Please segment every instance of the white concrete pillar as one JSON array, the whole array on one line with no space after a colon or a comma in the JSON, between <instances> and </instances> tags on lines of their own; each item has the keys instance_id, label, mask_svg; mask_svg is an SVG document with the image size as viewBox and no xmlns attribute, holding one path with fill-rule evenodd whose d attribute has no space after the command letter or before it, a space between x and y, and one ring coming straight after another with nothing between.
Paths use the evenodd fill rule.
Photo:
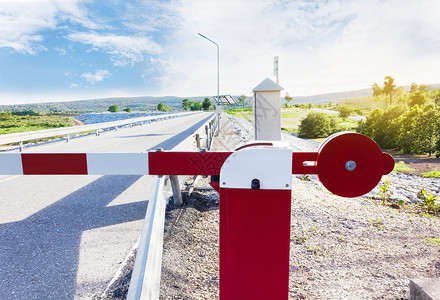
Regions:
<instances>
[{"instance_id":1,"label":"white concrete pillar","mask_svg":"<svg viewBox=\"0 0 440 300\"><path fill-rule=\"evenodd\" d=\"M285 89L268 78L267 78L253 89L254 95L254 118L255 140L269 140L274 141L281 140L281 99L280 92Z\"/></svg>"}]
</instances>

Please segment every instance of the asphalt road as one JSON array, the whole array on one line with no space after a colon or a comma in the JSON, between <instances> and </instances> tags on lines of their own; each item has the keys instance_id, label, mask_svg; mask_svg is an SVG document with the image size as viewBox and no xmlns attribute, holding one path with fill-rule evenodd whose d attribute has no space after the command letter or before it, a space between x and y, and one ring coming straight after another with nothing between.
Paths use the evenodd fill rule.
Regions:
<instances>
[{"instance_id":1,"label":"asphalt road","mask_svg":"<svg viewBox=\"0 0 440 300\"><path fill-rule=\"evenodd\" d=\"M139 237L148 201L152 180L152 176L0 176L0 299L90 299L95 295L102 293ZM203 113L132 128L121 129L117 132L106 133L98 137L92 136L54 144L25 149L26 152L143 152L147 150L160 148L171 149L210 118L212 114Z\"/></svg>"}]
</instances>

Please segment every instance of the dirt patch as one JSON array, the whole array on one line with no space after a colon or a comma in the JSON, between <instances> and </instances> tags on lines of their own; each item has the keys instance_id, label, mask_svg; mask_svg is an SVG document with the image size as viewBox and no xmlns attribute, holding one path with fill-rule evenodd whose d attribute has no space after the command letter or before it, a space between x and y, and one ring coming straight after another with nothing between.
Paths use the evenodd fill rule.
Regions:
<instances>
[{"instance_id":1,"label":"dirt patch","mask_svg":"<svg viewBox=\"0 0 440 300\"><path fill-rule=\"evenodd\" d=\"M218 299L219 272L218 263L218 249L219 245L218 232L218 212L219 202L216 192L208 191L204 192L192 192L191 197L185 196L185 205L179 209L171 204L167 207L167 213L164 242L164 251L162 261L162 266L160 299Z\"/></svg>"},{"instance_id":2,"label":"dirt patch","mask_svg":"<svg viewBox=\"0 0 440 300\"><path fill-rule=\"evenodd\" d=\"M83 125L85 124L83 122L78 120L73 117L69 117L73 120L74 124L74 126L78 126Z\"/></svg>"},{"instance_id":3,"label":"dirt patch","mask_svg":"<svg viewBox=\"0 0 440 300\"><path fill-rule=\"evenodd\" d=\"M428 172L435 171L440 171L440 158L436 158L435 155L415 155L405 154L400 151L394 150L386 150L385 152L393 156L396 163L400 161L404 162L408 167L414 169L414 171L406 172L408 174L417 175Z\"/></svg>"}]
</instances>

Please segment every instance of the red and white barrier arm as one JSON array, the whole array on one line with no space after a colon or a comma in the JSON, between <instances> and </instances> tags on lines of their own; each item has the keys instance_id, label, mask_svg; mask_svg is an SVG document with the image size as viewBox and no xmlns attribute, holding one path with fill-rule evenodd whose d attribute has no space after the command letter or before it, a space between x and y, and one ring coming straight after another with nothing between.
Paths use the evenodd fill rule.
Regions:
<instances>
[{"instance_id":1,"label":"red and white barrier arm","mask_svg":"<svg viewBox=\"0 0 440 300\"><path fill-rule=\"evenodd\" d=\"M165 152L133 153L4 153L0 154L0 175L205 175L219 175L224 162L233 152ZM293 154L292 174L316 174L316 165L304 166L305 161L316 161L318 153L298 152Z\"/></svg>"},{"instance_id":2,"label":"red and white barrier arm","mask_svg":"<svg viewBox=\"0 0 440 300\"><path fill-rule=\"evenodd\" d=\"M0 155L0 174L3 175L148 175L148 153L25 153L4 153Z\"/></svg>"}]
</instances>

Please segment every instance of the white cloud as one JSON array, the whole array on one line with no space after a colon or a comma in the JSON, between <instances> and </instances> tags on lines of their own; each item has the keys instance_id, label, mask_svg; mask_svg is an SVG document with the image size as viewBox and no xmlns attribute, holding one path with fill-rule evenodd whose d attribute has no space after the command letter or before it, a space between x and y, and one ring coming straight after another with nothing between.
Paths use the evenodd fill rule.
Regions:
<instances>
[{"instance_id":1,"label":"white cloud","mask_svg":"<svg viewBox=\"0 0 440 300\"><path fill-rule=\"evenodd\" d=\"M93 50L97 50L102 49L112 55L112 60L115 66L123 66L136 63L143 61L146 55L158 54L162 52L162 47L156 43L149 37L129 36L109 34L100 34L96 32L90 32L86 33L82 32L76 32L68 35L67 38L73 41L79 42L93 46Z\"/></svg>"},{"instance_id":2,"label":"white cloud","mask_svg":"<svg viewBox=\"0 0 440 300\"><path fill-rule=\"evenodd\" d=\"M41 51L48 50L42 45L43 37L39 32L46 30L56 30L58 23L62 20L69 20L70 22L80 24L85 27L92 29L98 28L98 25L88 19L86 11L79 6L79 1L73 0L61 1L63 0L41 0L33 2L31 1L9 1L0 1L0 47L9 47L20 53L27 54L35 54Z\"/></svg>"},{"instance_id":3,"label":"white cloud","mask_svg":"<svg viewBox=\"0 0 440 300\"><path fill-rule=\"evenodd\" d=\"M304 95L371 87L372 82L381 81L387 75L393 76L398 84L406 84L412 81L430 83L438 82L440 43L440 24L437 20L440 1L399 1L395 0L381 1L332 1L324 2L294 1L229 0L225 1L182 1L177 7L180 24L167 45L163 45L164 53L160 58L166 62L162 64L164 72L161 76L163 94L196 95L211 95L217 93L216 50L214 45L198 36L198 31L220 44L220 93L250 94L252 88L266 77L272 77L272 58L277 54L280 58L280 84L292 95Z\"/></svg>"},{"instance_id":4,"label":"white cloud","mask_svg":"<svg viewBox=\"0 0 440 300\"><path fill-rule=\"evenodd\" d=\"M81 77L91 84L93 84L92 85L96 83L104 80L104 78L107 78L111 76L111 74L109 71L105 70L99 70L94 73L96 74L88 73L81 74ZM75 85L74 87L76 87Z\"/></svg>"},{"instance_id":5,"label":"white cloud","mask_svg":"<svg viewBox=\"0 0 440 300\"><path fill-rule=\"evenodd\" d=\"M65 49L56 47L53 49L59 53L59 55L63 56L67 54L67 51Z\"/></svg>"}]
</instances>

